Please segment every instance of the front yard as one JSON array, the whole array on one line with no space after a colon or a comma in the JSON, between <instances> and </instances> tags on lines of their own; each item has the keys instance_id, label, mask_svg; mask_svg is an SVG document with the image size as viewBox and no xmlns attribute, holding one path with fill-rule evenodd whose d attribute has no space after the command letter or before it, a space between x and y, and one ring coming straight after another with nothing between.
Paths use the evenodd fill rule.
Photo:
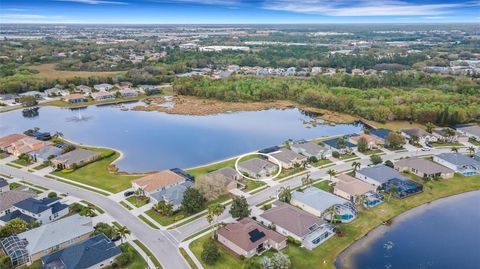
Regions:
<instances>
[{"instance_id":1,"label":"front yard","mask_svg":"<svg viewBox=\"0 0 480 269\"><path fill-rule=\"evenodd\" d=\"M149 203L150 199L148 197L142 196L130 196L132 197L128 197L126 200L136 207L141 207Z\"/></svg>"},{"instance_id":2,"label":"front yard","mask_svg":"<svg viewBox=\"0 0 480 269\"><path fill-rule=\"evenodd\" d=\"M292 268L335 268L334 263L335 258L339 254L354 242L362 238L370 231L374 228L392 219L396 216L408 210L423 204L445 197L466 192L480 189L480 175L468 177L456 175L452 179L424 182L424 192L412 196L401 200L393 197L389 198L388 194L385 203L368 210L360 208L356 220L348 224L339 225L345 233L343 237L334 237L324 243L312 251L297 247L291 244L283 252L290 257L292 264ZM205 268L241 268L243 261L226 251L221 249L222 257L214 266L203 264ZM190 246L191 249L198 259L201 260L202 243L208 238L203 237L193 242Z\"/></svg>"},{"instance_id":3,"label":"front yard","mask_svg":"<svg viewBox=\"0 0 480 269\"><path fill-rule=\"evenodd\" d=\"M142 176L139 175L121 175L113 173L108 170L109 165L115 160L121 156L117 151L111 156L95 162L86 165L80 168L70 172L58 171L53 172L52 174L61 177L82 183L114 193L119 192L128 188L131 186L131 181ZM111 151L107 149L91 148L86 149L102 152Z\"/></svg>"}]
</instances>

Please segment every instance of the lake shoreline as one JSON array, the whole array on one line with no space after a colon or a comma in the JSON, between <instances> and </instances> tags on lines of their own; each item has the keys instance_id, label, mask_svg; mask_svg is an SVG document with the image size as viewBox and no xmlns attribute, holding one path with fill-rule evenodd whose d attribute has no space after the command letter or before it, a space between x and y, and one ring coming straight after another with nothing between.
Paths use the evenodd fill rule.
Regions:
<instances>
[{"instance_id":1,"label":"lake shoreline","mask_svg":"<svg viewBox=\"0 0 480 269\"><path fill-rule=\"evenodd\" d=\"M469 190L465 192L456 193L449 195L430 201L426 202L401 213L391 219L392 223L391 225L380 224L369 231L362 237L348 245L344 250L337 255L333 263L335 269L355 269L353 256L367 247L376 239L381 236L395 225L401 225L401 222L420 214L422 214L422 211L427 209L427 207L433 204L449 202L449 200L460 196L469 195L473 195L476 193L480 193L480 188L475 190Z\"/></svg>"}]
</instances>

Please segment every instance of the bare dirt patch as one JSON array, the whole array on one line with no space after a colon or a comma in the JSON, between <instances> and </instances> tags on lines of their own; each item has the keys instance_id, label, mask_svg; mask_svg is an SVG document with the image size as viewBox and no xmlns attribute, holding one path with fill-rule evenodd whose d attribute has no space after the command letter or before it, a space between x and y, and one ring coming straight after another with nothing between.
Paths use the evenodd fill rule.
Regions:
<instances>
[{"instance_id":1,"label":"bare dirt patch","mask_svg":"<svg viewBox=\"0 0 480 269\"><path fill-rule=\"evenodd\" d=\"M120 72L100 72L78 71L64 71L55 69L56 63L50 63L44 64L31 66L28 68L39 72L34 75L40 78L57 79L67 79L77 77L87 78L90 77L112 77L122 73Z\"/></svg>"}]
</instances>

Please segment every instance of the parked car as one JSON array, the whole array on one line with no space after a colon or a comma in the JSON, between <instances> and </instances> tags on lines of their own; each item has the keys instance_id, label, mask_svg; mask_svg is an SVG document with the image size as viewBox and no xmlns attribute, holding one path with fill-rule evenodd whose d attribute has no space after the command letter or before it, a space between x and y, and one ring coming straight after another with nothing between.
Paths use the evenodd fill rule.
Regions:
<instances>
[{"instance_id":1,"label":"parked car","mask_svg":"<svg viewBox=\"0 0 480 269\"><path fill-rule=\"evenodd\" d=\"M132 191L126 191L125 193L124 191L124 196L127 197L131 196L136 192Z\"/></svg>"},{"instance_id":2,"label":"parked car","mask_svg":"<svg viewBox=\"0 0 480 269\"><path fill-rule=\"evenodd\" d=\"M427 147L424 147L420 150L423 151L431 151L431 148Z\"/></svg>"}]
</instances>

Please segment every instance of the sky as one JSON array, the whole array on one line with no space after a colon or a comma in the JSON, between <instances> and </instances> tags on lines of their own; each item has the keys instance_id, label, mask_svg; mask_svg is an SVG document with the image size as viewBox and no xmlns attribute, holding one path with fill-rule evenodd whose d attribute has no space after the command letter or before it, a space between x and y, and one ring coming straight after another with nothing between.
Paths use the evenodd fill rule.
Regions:
<instances>
[{"instance_id":1,"label":"sky","mask_svg":"<svg viewBox=\"0 0 480 269\"><path fill-rule=\"evenodd\" d=\"M356 0L0 0L0 23L86 23L109 24L239 24L322 23L441 23L464 22L480 22L480 0Z\"/></svg>"}]
</instances>

